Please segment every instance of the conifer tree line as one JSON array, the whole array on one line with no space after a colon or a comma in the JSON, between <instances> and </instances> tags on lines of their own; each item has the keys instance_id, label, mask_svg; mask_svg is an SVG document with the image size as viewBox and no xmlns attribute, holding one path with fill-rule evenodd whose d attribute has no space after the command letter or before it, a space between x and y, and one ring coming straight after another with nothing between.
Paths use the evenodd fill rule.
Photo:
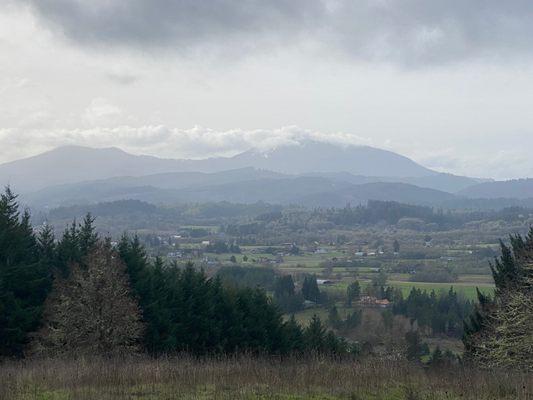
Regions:
<instances>
[{"instance_id":1,"label":"conifer tree line","mask_svg":"<svg viewBox=\"0 0 533 400\"><path fill-rule=\"evenodd\" d=\"M27 211L21 211L15 194L8 188L0 197L0 357L42 356L95 354L108 355L143 352L155 355L183 352L194 354L226 354L240 352L263 354L283 354L317 352L340 354L351 351L349 344L328 330L317 316L304 329L292 318L284 323L281 312L262 289L225 286L219 277L210 278L190 265L183 269L167 265L159 257L151 262L136 237L123 236L117 247L112 245L110 240L101 238L95 233L94 220L89 214L81 223L73 222L57 240L49 225L35 234Z\"/></svg>"},{"instance_id":2,"label":"conifer tree line","mask_svg":"<svg viewBox=\"0 0 533 400\"><path fill-rule=\"evenodd\" d=\"M406 298L404 298L401 291L395 291L388 299L393 302L392 312L397 315L404 315L412 320L416 320L420 329L431 334L443 334L454 337L461 338L463 335L464 320L469 317L474 308L474 303L468 300L461 299L452 287L446 292L437 293L433 290L430 292L414 287L413 287Z\"/></svg>"},{"instance_id":3,"label":"conifer tree line","mask_svg":"<svg viewBox=\"0 0 533 400\"><path fill-rule=\"evenodd\" d=\"M409 318L412 322L416 321L419 329L429 335L442 334L453 337L461 338L463 334L464 320L469 317L475 306L474 302L461 296L451 287L446 291L428 290L412 287L406 297L400 288L386 285L386 279L378 278L372 280L369 285L364 288L364 294L375 297L382 300L386 299L392 303L391 311L392 315L402 315ZM362 292L360 283L356 279L346 287L346 304L351 307L354 301L359 300Z\"/></svg>"}]
</instances>

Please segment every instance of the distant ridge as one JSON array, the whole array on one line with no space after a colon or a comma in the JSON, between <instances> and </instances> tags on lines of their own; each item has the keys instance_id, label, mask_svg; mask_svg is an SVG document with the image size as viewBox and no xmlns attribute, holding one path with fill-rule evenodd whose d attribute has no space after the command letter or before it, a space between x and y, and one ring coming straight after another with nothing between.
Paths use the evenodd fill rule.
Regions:
<instances>
[{"instance_id":1,"label":"distant ridge","mask_svg":"<svg viewBox=\"0 0 533 400\"><path fill-rule=\"evenodd\" d=\"M392 152L366 146L348 146L310 141L305 141L297 145L288 145L266 152L250 150L232 157L209 158L200 160L178 160L131 154L117 148L105 148L99 149L77 146L61 147L36 156L7 163L0 165L0 185L11 184L16 192L28 193L59 185L121 177L134 177L177 172L200 172L207 173L252 168L290 175L308 174L318 176L325 174L346 174L345 177L351 176L347 183L354 183L354 177L370 177L362 183L378 182L400 182L452 192L479 183L478 180L446 174L441 174L424 167L405 157ZM328 176L329 180L346 182L345 179Z\"/></svg>"},{"instance_id":2,"label":"distant ridge","mask_svg":"<svg viewBox=\"0 0 533 400\"><path fill-rule=\"evenodd\" d=\"M127 153L117 148L103 148L99 149L77 146L65 146L31 157L14 161L0 165L0 183L4 185L11 184L17 192L29 192L42 189L48 186L121 176L136 176L166 172L179 169L180 162L175 160L167 160L149 156L138 156Z\"/></svg>"},{"instance_id":3,"label":"distant ridge","mask_svg":"<svg viewBox=\"0 0 533 400\"><path fill-rule=\"evenodd\" d=\"M251 166L291 174L299 174L311 172L347 172L351 174L367 176L402 177L420 177L434 175L438 173L416 163L408 158L392 152L367 146L347 146L311 141L304 141L300 144L283 146L267 152L252 150L239 154L231 159L235 167Z\"/></svg>"},{"instance_id":4,"label":"distant ridge","mask_svg":"<svg viewBox=\"0 0 533 400\"><path fill-rule=\"evenodd\" d=\"M342 207L348 204L356 205L365 203L369 200L384 200L423 205L439 204L456 199L453 194L403 183L392 183L380 182L355 185L322 177L282 175L250 168L213 173L186 172L159 174L142 177L128 177L53 186L23 196L24 201L39 208L49 208L127 199L139 200L155 204L226 202L248 204L262 202L273 204L294 204L315 207Z\"/></svg>"},{"instance_id":5,"label":"distant ridge","mask_svg":"<svg viewBox=\"0 0 533 400\"><path fill-rule=\"evenodd\" d=\"M533 179L528 178L526 179L520 179L504 181L486 182L466 188L460 191L459 194L471 198L497 199L498 198L528 199L533 198Z\"/></svg>"}]
</instances>

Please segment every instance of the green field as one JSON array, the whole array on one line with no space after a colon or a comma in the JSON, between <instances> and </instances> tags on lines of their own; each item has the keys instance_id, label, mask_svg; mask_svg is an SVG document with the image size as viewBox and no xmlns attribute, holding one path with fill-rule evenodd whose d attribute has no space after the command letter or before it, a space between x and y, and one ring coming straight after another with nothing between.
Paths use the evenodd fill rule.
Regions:
<instances>
[{"instance_id":1,"label":"green field","mask_svg":"<svg viewBox=\"0 0 533 400\"><path fill-rule=\"evenodd\" d=\"M418 288L423 290L439 292L440 291L448 291L451 287L459 294L470 300L476 300L477 296L476 287L483 293L492 294L494 290L494 285L487 283L469 283L465 282L443 283L415 282L392 280L388 280L387 283L388 286L396 287L401 289L405 298L408 295L412 288ZM321 289L328 291L345 291L349 281L343 281L330 286L322 286ZM361 286L363 288L370 284L370 280L360 280Z\"/></svg>"},{"instance_id":2,"label":"green field","mask_svg":"<svg viewBox=\"0 0 533 400\"><path fill-rule=\"evenodd\" d=\"M327 252L323 254L306 252L300 255L283 255L281 263L276 264L277 256L264 251L268 246L241 246L241 254L224 254L204 253L205 257L225 265L233 265L230 261L231 256L235 256L238 262L245 266L264 266L265 259L272 268L286 274L297 274L306 273L315 274L320 278L324 271L323 264L335 258L346 258L346 249L329 246L322 246ZM446 291L451 287L465 298L473 300L477 298L476 287L483 293L492 294L494 286L490 274L459 274L458 280L452 283L418 282L410 282L412 276L406 273L390 273L388 277L387 285L401 289L404 296L408 295L413 287L425 290ZM344 291L349 282L358 279L363 287L367 286L379 268L372 266L376 264L388 268L399 262L416 264L417 260L410 260L406 258L398 258L394 260L384 259L377 256L373 257L356 259L358 261L355 267L338 266L331 268L331 279L339 281L333 285L322 288L327 291ZM424 264L429 266L443 263L441 259L425 259ZM448 250L453 253L463 254L465 250ZM242 261L246 255L247 262ZM203 260L197 260L200 264Z\"/></svg>"},{"instance_id":3,"label":"green field","mask_svg":"<svg viewBox=\"0 0 533 400\"><path fill-rule=\"evenodd\" d=\"M433 290L437 291L447 291L452 287L457 293L462 295L471 300L477 299L476 287L483 293L492 294L494 290L494 284L481 283L477 284L459 282L449 283L436 283L416 282L394 281L388 281L388 285L400 288L405 296L407 296L413 287L429 291Z\"/></svg>"}]
</instances>

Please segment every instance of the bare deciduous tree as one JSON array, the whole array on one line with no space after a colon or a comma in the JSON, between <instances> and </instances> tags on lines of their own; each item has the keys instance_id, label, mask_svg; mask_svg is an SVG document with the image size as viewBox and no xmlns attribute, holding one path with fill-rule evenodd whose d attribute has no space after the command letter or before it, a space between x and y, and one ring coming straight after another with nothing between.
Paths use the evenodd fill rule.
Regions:
<instances>
[{"instance_id":1,"label":"bare deciduous tree","mask_svg":"<svg viewBox=\"0 0 533 400\"><path fill-rule=\"evenodd\" d=\"M125 265L116 253L105 243L97 243L81 265L77 264L71 265L69 277L56 279L53 289L45 305L43 326L36 336L30 351L35 354L48 354L52 355L71 354L103 355L135 352L138 348L143 331L139 306L131 294Z\"/></svg>"}]
</instances>

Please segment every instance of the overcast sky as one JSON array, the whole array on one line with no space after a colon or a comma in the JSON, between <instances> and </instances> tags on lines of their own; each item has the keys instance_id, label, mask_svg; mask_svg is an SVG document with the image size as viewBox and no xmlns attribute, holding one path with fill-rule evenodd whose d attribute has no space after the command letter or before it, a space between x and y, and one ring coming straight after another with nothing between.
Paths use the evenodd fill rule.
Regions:
<instances>
[{"instance_id":1,"label":"overcast sky","mask_svg":"<svg viewBox=\"0 0 533 400\"><path fill-rule=\"evenodd\" d=\"M369 145L399 152L430 168L471 176L505 178L533 176L533 0L205 0L0 0L0 163L64 145L117 146L131 152L171 157L202 157L234 154L254 146L267 148L307 138Z\"/></svg>"}]
</instances>

